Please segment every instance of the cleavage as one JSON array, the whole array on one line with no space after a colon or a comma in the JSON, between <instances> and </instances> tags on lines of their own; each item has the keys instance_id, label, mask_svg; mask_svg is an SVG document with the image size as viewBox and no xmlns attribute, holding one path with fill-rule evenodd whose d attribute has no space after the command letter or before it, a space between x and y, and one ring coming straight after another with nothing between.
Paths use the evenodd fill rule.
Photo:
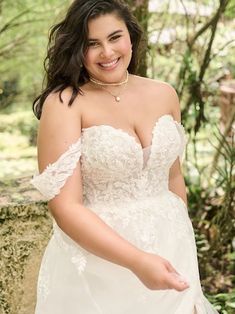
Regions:
<instances>
[{"instance_id":1,"label":"cleavage","mask_svg":"<svg viewBox=\"0 0 235 314\"><path fill-rule=\"evenodd\" d=\"M137 129L132 130L134 129L125 130L127 129L120 128L120 130L121 130L125 133L126 133L135 140L138 145L142 148L142 150L149 148L151 146L152 138L150 138L149 144L144 145L143 143L146 141L141 141L141 136L139 136L137 131L135 130ZM152 135L152 133L150 130L150 134Z\"/></svg>"},{"instance_id":2,"label":"cleavage","mask_svg":"<svg viewBox=\"0 0 235 314\"><path fill-rule=\"evenodd\" d=\"M130 129L120 127L116 127L115 125L104 123L105 124L99 123L86 127L83 127L82 130L85 130L100 127L105 126L111 128L111 129L120 131L130 137L134 140L136 144L140 146L142 150L151 146L152 142L152 132L153 128L149 130L150 135L150 139L149 144L145 145L143 145L141 139L140 141L140 137L135 129L129 128Z\"/></svg>"}]
</instances>

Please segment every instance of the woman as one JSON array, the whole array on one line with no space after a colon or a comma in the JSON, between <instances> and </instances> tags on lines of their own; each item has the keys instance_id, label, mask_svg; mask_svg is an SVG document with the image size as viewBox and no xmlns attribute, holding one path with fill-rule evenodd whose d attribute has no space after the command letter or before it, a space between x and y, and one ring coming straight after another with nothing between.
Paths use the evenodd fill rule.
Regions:
<instances>
[{"instance_id":1,"label":"woman","mask_svg":"<svg viewBox=\"0 0 235 314\"><path fill-rule=\"evenodd\" d=\"M40 174L34 177L32 182L49 201L49 207L54 219L54 231L43 258L39 276L36 314L94 314L98 313L111 314L171 314L216 313L203 295L200 284L193 230L187 212L185 187L179 161L185 144L183 129L180 123L180 110L176 93L168 84L136 76L137 56L141 39L141 30L125 4L117 0L75 0L69 9L64 20L52 29L47 60L47 86L35 102L34 111L40 122L38 141L38 157Z\"/></svg>"}]
</instances>

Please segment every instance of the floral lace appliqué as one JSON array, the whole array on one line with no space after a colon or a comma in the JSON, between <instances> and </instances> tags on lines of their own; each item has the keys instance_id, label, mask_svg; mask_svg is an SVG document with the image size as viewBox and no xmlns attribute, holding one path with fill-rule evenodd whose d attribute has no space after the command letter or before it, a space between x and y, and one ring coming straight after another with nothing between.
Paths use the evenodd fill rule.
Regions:
<instances>
[{"instance_id":1,"label":"floral lace appliqu\u00e9","mask_svg":"<svg viewBox=\"0 0 235 314\"><path fill-rule=\"evenodd\" d=\"M178 156L182 156L186 142L183 126L173 119L172 115L164 115L157 120L152 132L152 144L149 148L147 161L145 160L144 151L135 138L124 131L108 125L99 125L83 129L81 139L70 147L54 164L48 166L44 172L34 178L32 183L49 199L58 194L65 181L72 173L81 155L81 170L83 189L83 203L114 229L139 247L148 251L156 251L158 236L156 227L160 224L165 222L168 233L179 239L186 238L192 232L188 228L185 219L186 212L183 205L169 193L168 183L170 168ZM85 252L54 223L54 235L60 247L64 250L79 273L84 271L87 261Z\"/></svg>"},{"instance_id":2,"label":"floral lace appliqu\u00e9","mask_svg":"<svg viewBox=\"0 0 235 314\"><path fill-rule=\"evenodd\" d=\"M89 253L85 251L87 253L83 253L84 250L78 246L79 245L75 242L64 233L54 221L53 224L53 228L55 240L56 240L58 245L65 251L71 262L75 267L79 275L83 272L86 266L87 262L86 256L85 255L89 254Z\"/></svg>"},{"instance_id":3,"label":"floral lace appliqu\u00e9","mask_svg":"<svg viewBox=\"0 0 235 314\"><path fill-rule=\"evenodd\" d=\"M58 194L59 194L60 190L64 185L68 177L71 176L81 155L81 137L77 142L71 145L68 150L59 157L58 160L53 163L48 165L44 171L40 174L34 176L31 182L40 192L44 196L46 200L50 200Z\"/></svg>"}]
</instances>

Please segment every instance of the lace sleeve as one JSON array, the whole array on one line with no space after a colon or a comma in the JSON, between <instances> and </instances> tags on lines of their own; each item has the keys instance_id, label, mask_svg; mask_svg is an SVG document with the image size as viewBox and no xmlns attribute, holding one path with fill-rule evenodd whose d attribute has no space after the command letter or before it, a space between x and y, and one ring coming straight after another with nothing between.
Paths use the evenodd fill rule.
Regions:
<instances>
[{"instance_id":1,"label":"lace sleeve","mask_svg":"<svg viewBox=\"0 0 235 314\"><path fill-rule=\"evenodd\" d=\"M180 159L181 164L182 162L184 153L187 142L187 140L185 130L182 124L176 121L175 122L176 126L180 136L181 140L181 144L179 149L179 153L178 155Z\"/></svg>"},{"instance_id":2,"label":"lace sleeve","mask_svg":"<svg viewBox=\"0 0 235 314\"><path fill-rule=\"evenodd\" d=\"M47 201L59 194L60 190L64 185L68 177L71 176L80 158L81 154L81 137L77 142L71 145L68 150L64 153L53 163L48 165L44 171L40 174L35 175L30 182L35 187L39 190L40 193L44 196Z\"/></svg>"}]
</instances>

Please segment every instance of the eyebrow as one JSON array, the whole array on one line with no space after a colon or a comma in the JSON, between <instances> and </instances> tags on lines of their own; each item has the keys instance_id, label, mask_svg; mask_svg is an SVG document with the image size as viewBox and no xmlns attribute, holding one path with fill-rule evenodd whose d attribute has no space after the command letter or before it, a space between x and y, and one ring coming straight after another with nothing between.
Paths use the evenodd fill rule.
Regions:
<instances>
[{"instance_id":1,"label":"eyebrow","mask_svg":"<svg viewBox=\"0 0 235 314\"><path fill-rule=\"evenodd\" d=\"M109 38L119 33L123 32L123 30L117 30L113 32L106 37ZM87 39L90 41L98 41L98 39L92 38Z\"/></svg>"}]
</instances>

